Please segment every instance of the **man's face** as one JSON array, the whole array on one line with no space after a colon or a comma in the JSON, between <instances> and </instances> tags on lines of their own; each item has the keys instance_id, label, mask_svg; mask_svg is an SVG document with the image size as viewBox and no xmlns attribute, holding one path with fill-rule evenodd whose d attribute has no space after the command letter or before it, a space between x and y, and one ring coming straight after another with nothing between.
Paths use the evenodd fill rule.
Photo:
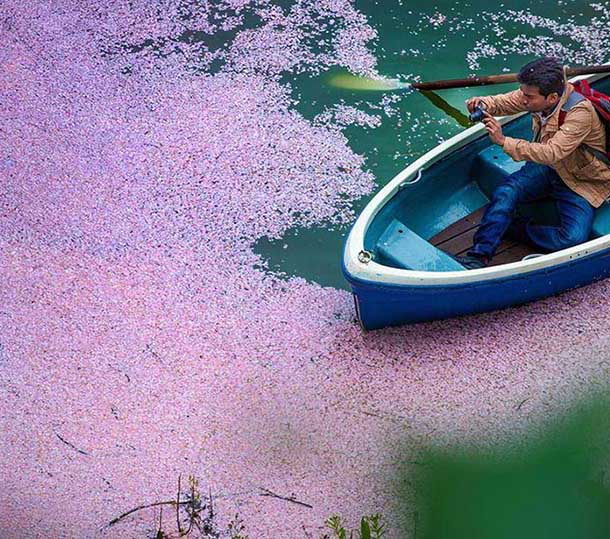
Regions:
<instances>
[{"instance_id":1,"label":"man's face","mask_svg":"<svg viewBox=\"0 0 610 539\"><path fill-rule=\"evenodd\" d=\"M522 95L523 103L526 109L531 112L543 112L552 109L557 104L560 99L560 96L554 92L545 97L541 95L537 86L535 86L524 84L520 84L520 90Z\"/></svg>"}]
</instances>

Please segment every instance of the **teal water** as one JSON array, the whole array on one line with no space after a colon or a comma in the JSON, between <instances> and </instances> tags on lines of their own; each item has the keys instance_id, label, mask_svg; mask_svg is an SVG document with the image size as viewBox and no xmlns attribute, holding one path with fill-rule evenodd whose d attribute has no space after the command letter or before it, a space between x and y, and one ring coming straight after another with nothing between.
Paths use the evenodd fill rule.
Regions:
<instances>
[{"instance_id":1,"label":"teal water","mask_svg":"<svg viewBox=\"0 0 610 539\"><path fill-rule=\"evenodd\" d=\"M524 64L544 54L561 56L566 64L577 65L604 61L606 54L602 26L608 22L600 7L579 2L517 1L491 8L485 1L463 2L448 1L436 2L390 0L382 2L357 1L356 5L379 34L377 41L368 46L377 58L379 73L411 82L416 76L424 81L516 72ZM306 118L312 120L328 108L342 104L382 117L379 127L351 125L343 130L353 150L366 158L365 167L374 174L378 188L386 184L412 161L441 142L459 133L464 127L420 93L401 90L390 92L351 91L332 87L328 81L332 72L314 76L304 74L286 77L298 102L296 109ZM348 288L340 270L340 255L349 226L334 227L321 225L315 228L292 229L284 237L274 240L263 238L255 244L255 251L266 260L270 271L288 276L299 276L327 287ZM464 101L472 95L486 95L510 91L516 84L440 91L439 95L452 106L465 112ZM527 22L516 20L508 10L529 10L531 16ZM353 204L356 216L375 193ZM389 115L380 109L386 99Z\"/></svg>"}]
</instances>

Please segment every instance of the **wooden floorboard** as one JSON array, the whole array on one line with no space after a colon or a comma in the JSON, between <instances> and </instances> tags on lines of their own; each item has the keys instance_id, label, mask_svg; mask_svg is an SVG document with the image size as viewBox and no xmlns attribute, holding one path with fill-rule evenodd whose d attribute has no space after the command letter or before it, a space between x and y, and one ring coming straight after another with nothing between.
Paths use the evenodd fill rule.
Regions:
<instances>
[{"instance_id":1,"label":"wooden floorboard","mask_svg":"<svg viewBox=\"0 0 610 539\"><path fill-rule=\"evenodd\" d=\"M488 205L486 205L449 226L431 238L429 242L440 248L444 242L448 241L458 236L463 233L475 228L478 226Z\"/></svg>"},{"instance_id":2,"label":"wooden floorboard","mask_svg":"<svg viewBox=\"0 0 610 539\"><path fill-rule=\"evenodd\" d=\"M490 262L490 266L500 265L522 260L527 255L539 252L530 246L516 243L514 246L500 253L497 253Z\"/></svg>"},{"instance_id":3,"label":"wooden floorboard","mask_svg":"<svg viewBox=\"0 0 610 539\"><path fill-rule=\"evenodd\" d=\"M472 229L466 230L459 235L451 237L451 238L435 246L446 252L453 254L460 254L470 249L473 244L473 237L478 227L473 227Z\"/></svg>"},{"instance_id":4,"label":"wooden floorboard","mask_svg":"<svg viewBox=\"0 0 610 539\"><path fill-rule=\"evenodd\" d=\"M429 241L438 248L450 254L460 256L465 255L472 246L474 236L487 207L488 206L484 206L449 226L431 238ZM533 247L519 243L513 240L505 238L500 244L494 256L489 265L492 266L513 262L521 260L525 256L537 252Z\"/></svg>"}]
</instances>

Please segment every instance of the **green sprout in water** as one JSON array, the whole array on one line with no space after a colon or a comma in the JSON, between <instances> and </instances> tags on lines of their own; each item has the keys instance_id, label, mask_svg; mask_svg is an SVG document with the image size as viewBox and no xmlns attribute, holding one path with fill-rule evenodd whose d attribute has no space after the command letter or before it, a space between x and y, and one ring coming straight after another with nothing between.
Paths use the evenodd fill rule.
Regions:
<instances>
[{"instance_id":1,"label":"green sprout in water","mask_svg":"<svg viewBox=\"0 0 610 539\"><path fill-rule=\"evenodd\" d=\"M349 532L349 538L348 537L347 532L342 523L341 519L338 515L334 515L328 518L325 523L327 527L331 529L334 533L334 539L354 539L357 537L359 539L381 539L385 534L385 525L381 521L382 518L380 514L373 514L375 515L366 516L361 519L360 530L356 532L359 535L355 536L353 530Z\"/></svg>"}]
</instances>

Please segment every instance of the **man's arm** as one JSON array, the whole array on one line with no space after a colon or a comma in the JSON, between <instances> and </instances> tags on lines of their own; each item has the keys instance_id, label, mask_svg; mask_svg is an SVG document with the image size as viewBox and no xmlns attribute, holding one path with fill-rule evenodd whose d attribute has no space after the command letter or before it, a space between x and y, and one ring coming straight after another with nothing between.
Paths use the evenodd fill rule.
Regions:
<instances>
[{"instance_id":1,"label":"man's arm","mask_svg":"<svg viewBox=\"0 0 610 539\"><path fill-rule=\"evenodd\" d=\"M477 97L469 99L467 102L468 109L472 112L470 104L472 103L472 110L476 101L484 104L486 110L493 116L501 116L510 115L525 111L527 110L523 104L522 99L522 95L520 90L516 90L505 94L500 94L493 96Z\"/></svg>"},{"instance_id":2,"label":"man's arm","mask_svg":"<svg viewBox=\"0 0 610 539\"><path fill-rule=\"evenodd\" d=\"M560 128L558 132L546 143L533 143L523 140L509 137L505 137L502 146L504 151L516 161L526 160L546 165L554 165L573 152L577 147L581 145L592 129L592 121L591 112L586 108L577 106L566 115L565 123Z\"/></svg>"}]
</instances>

